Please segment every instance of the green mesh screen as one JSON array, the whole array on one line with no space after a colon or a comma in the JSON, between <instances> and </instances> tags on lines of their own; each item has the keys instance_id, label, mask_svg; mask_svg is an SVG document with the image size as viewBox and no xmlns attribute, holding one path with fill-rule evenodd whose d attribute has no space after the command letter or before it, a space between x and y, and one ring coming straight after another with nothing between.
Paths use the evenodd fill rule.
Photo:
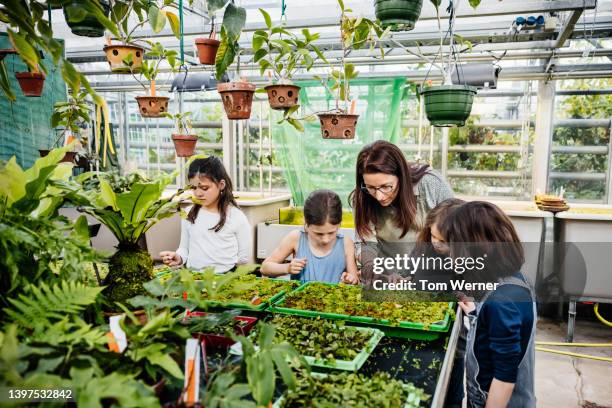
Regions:
<instances>
[{"instance_id":1,"label":"green mesh screen","mask_svg":"<svg viewBox=\"0 0 612 408\"><path fill-rule=\"evenodd\" d=\"M319 121L305 122L305 130L302 134L288 124L278 125L273 120L272 135L276 150L275 156L282 167L296 206L302 206L309 193L316 189L327 188L335 190L340 196L346 209L349 194L355 186L355 166L358 153L364 145L380 139L397 142L401 131L401 103L404 93L406 79L402 78L384 79L355 80L351 82L351 96L358 99L356 112L359 116L355 140L327 140L322 138ZM300 102L304 112L308 113L328 111L335 108L335 100L320 83L315 81L296 83L302 87L300 94ZM277 121L282 117L281 112L274 112L273 117Z\"/></svg>"},{"instance_id":2,"label":"green mesh screen","mask_svg":"<svg viewBox=\"0 0 612 408\"><path fill-rule=\"evenodd\" d=\"M24 97L14 74L18 72L28 71L26 66L17 55L9 55L3 60L10 80L13 91L18 101L11 103L0 90L0 160L6 160L15 155L19 164L25 168L30 167L39 156L38 149L49 149L56 138L56 133L50 126L50 118L53 112L53 107L56 102L67 100L67 90L59 68L53 67L51 57L46 55L42 62L47 67L48 71L41 97ZM5 33L0 33L0 49L13 48Z\"/></svg>"}]
</instances>

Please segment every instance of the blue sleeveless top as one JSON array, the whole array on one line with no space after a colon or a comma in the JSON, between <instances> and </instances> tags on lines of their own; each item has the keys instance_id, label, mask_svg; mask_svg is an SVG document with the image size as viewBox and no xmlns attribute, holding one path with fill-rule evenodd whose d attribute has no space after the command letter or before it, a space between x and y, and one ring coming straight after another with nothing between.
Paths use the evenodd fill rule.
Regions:
<instances>
[{"instance_id":1,"label":"blue sleeveless top","mask_svg":"<svg viewBox=\"0 0 612 408\"><path fill-rule=\"evenodd\" d=\"M310 248L306 232L301 231L297 251L295 258L301 259L306 258L307 262L305 267L300 274L295 275L291 275L291 279L299 279L302 283L310 281L316 281L332 283L336 283L340 282L341 275L346 269L346 261L344 247L344 238L342 234L337 234L337 239L330 253L324 256L320 257L314 254Z\"/></svg>"}]
</instances>

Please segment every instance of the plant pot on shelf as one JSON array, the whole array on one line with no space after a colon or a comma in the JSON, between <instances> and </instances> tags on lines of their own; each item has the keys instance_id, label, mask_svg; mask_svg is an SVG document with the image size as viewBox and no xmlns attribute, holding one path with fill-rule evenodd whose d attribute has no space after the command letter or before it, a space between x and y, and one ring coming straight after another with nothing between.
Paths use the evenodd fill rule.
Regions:
<instances>
[{"instance_id":1,"label":"plant pot on shelf","mask_svg":"<svg viewBox=\"0 0 612 408\"><path fill-rule=\"evenodd\" d=\"M422 6L422 0L375 0L375 12L376 16L381 22L382 27L386 29L386 28L390 27L392 31L409 31L413 29L420 15Z\"/></svg>"},{"instance_id":2,"label":"plant pot on shelf","mask_svg":"<svg viewBox=\"0 0 612 408\"><path fill-rule=\"evenodd\" d=\"M300 87L295 85L283 85L280 84L276 85L269 85L264 88L267 93L270 107L275 110L283 110L288 109L298 104Z\"/></svg>"},{"instance_id":3,"label":"plant pot on shelf","mask_svg":"<svg viewBox=\"0 0 612 408\"><path fill-rule=\"evenodd\" d=\"M355 114L335 113L325 113L316 115L320 118L322 137L325 139L354 139L356 131L356 127L359 116Z\"/></svg>"},{"instance_id":4,"label":"plant pot on shelf","mask_svg":"<svg viewBox=\"0 0 612 408\"><path fill-rule=\"evenodd\" d=\"M14 74L18 81L23 93L25 97L40 97L43 91L45 78L45 74L42 72L18 72Z\"/></svg>"},{"instance_id":5,"label":"plant pot on shelf","mask_svg":"<svg viewBox=\"0 0 612 408\"><path fill-rule=\"evenodd\" d=\"M64 156L60 162L67 162L74 163L76 158L76 152L66 152ZM45 157L49 154L50 150L48 149L39 149L40 158L41 157Z\"/></svg>"},{"instance_id":6,"label":"plant pot on shelf","mask_svg":"<svg viewBox=\"0 0 612 408\"><path fill-rule=\"evenodd\" d=\"M256 89L256 85L246 82L230 82L228 83L221 83L217 85L217 89L221 97L228 119L237 120L250 118L253 98L253 95Z\"/></svg>"},{"instance_id":7,"label":"plant pot on shelf","mask_svg":"<svg viewBox=\"0 0 612 408\"><path fill-rule=\"evenodd\" d=\"M150 117L154 118L161 117L163 113L168 112L168 103L169 99L168 97L154 96L136 96L135 98L138 104L141 116L146 117Z\"/></svg>"},{"instance_id":8,"label":"plant pot on shelf","mask_svg":"<svg viewBox=\"0 0 612 408\"><path fill-rule=\"evenodd\" d=\"M197 135L192 135L172 134L172 138L175 148L177 157L188 157L192 156L195 152L195 148L197 141Z\"/></svg>"},{"instance_id":9,"label":"plant pot on shelf","mask_svg":"<svg viewBox=\"0 0 612 408\"><path fill-rule=\"evenodd\" d=\"M424 98L424 103L426 115L430 123L434 126L440 127L459 126L464 126L466 121L470 115L476 88L468 85L443 85L428 87L421 90L421 94Z\"/></svg>"},{"instance_id":10,"label":"plant pot on shelf","mask_svg":"<svg viewBox=\"0 0 612 408\"><path fill-rule=\"evenodd\" d=\"M83 9L82 1L72 0L68 0L63 3L63 10L65 19L73 34L78 36L93 37L102 37L104 34L105 28L98 20L95 15L87 12ZM103 11L104 15L108 17L110 10L110 4L108 0L100 0L99 3Z\"/></svg>"},{"instance_id":11,"label":"plant pot on shelf","mask_svg":"<svg viewBox=\"0 0 612 408\"><path fill-rule=\"evenodd\" d=\"M208 65L214 65L218 48L221 42L218 40L207 38L196 38L195 42L198 52L198 56L201 64Z\"/></svg>"},{"instance_id":12,"label":"plant pot on shelf","mask_svg":"<svg viewBox=\"0 0 612 408\"><path fill-rule=\"evenodd\" d=\"M105 52L112 72L117 73L128 73L132 72L137 73L141 70L144 53L144 49L141 47L133 45L107 45L103 48ZM131 65L127 65L124 61L131 53L132 59Z\"/></svg>"}]
</instances>

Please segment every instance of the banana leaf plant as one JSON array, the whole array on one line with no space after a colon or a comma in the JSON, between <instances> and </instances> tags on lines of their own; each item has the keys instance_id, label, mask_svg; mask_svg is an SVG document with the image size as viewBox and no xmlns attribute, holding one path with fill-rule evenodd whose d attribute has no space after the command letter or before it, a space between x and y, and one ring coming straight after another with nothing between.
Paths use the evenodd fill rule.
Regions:
<instances>
[{"instance_id":1,"label":"banana leaf plant","mask_svg":"<svg viewBox=\"0 0 612 408\"><path fill-rule=\"evenodd\" d=\"M71 198L81 211L91 215L108 227L118 240L117 250L110 259L109 272L104 282L106 288L104 293L109 301L124 303L134 296L147 294L143 284L153 278L153 262L148 252L139 246L139 241L148 230L160 220L171 216L179 211L178 200L174 199L181 191L167 197L162 197L164 190L174 179L175 175L164 176L152 181L138 175L128 175L111 184L112 176L102 173L88 172L77 177L77 182L81 183L82 190L74 191ZM91 188L85 191L83 184Z\"/></svg>"}]
</instances>

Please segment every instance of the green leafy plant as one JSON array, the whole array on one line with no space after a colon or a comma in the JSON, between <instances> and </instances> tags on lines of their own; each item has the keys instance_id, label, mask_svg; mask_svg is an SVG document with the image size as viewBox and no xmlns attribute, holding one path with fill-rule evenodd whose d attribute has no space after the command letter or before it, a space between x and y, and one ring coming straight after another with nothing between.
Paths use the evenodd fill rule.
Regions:
<instances>
[{"instance_id":1,"label":"green leafy plant","mask_svg":"<svg viewBox=\"0 0 612 408\"><path fill-rule=\"evenodd\" d=\"M290 344L303 356L309 356L332 363L336 360L353 360L367 345L372 336L372 332L363 331L351 326L346 326L343 321L334 321L316 318L317 319L281 316L277 315L267 322L276 326L276 333L275 342L286 342Z\"/></svg>"},{"instance_id":2,"label":"green leafy plant","mask_svg":"<svg viewBox=\"0 0 612 408\"><path fill-rule=\"evenodd\" d=\"M404 302L400 304L389 302L366 302L361 300L361 287L341 284L333 285L315 282L310 284L303 290L291 293L284 299L283 307L305 310L309 310L354 316L364 316L382 320L388 320L392 324L396 325L403 321L421 323L426 326L444 319L448 311L448 304L444 302Z\"/></svg>"},{"instance_id":3,"label":"green leafy plant","mask_svg":"<svg viewBox=\"0 0 612 408\"><path fill-rule=\"evenodd\" d=\"M155 81L160 71L160 66L163 61L167 61L168 64L172 72L177 72L179 63L176 58L178 53L174 50L165 49L161 43L157 42L153 43L149 41L150 49L145 55L146 59L143 60L142 66L140 69L140 76L145 78L149 83L150 95L155 96ZM134 75L134 77L146 91L147 87L139 78Z\"/></svg>"},{"instance_id":4,"label":"green leafy plant","mask_svg":"<svg viewBox=\"0 0 612 408\"><path fill-rule=\"evenodd\" d=\"M111 5L110 20L112 25L106 25L116 38L126 45L135 42L133 35L138 28L142 27L148 23L153 31L156 33L160 32L165 26L167 21L174 35L180 39L180 24L178 16L171 9L177 7L174 1L160 0L153 1L145 0L110 0ZM131 26L130 17L136 17L136 22Z\"/></svg>"},{"instance_id":5,"label":"green leafy plant","mask_svg":"<svg viewBox=\"0 0 612 408\"><path fill-rule=\"evenodd\" d=\"M137 295L146 293L143 284L152 279L153 263L147 251L139 248L138 241L157 221L169 217L178 212L178 202L174 200L176 194L162 199L163 190L173 181L173 175L165 176L151 181L141 176L128 178L121 180L122 188L113 187L110 182L114 180L104 173L98 174L91 172L79 176L77 181L83 184L93 178L97 178L97 185L89 181L89 186L95 186L90 190L79 189L72 192L71 200L78 205L80 210L93 216L108 227L118 241L117 252L109 259L109 272L105 279L105 294L111 302L123 302Z\"/></svg>"},{"instance_id":6,"label":"green leafy plant","mask_svg":"<svg viewBox=\"0 0 612 408\"><path fill-rule=\"evenodd\" d=\"M239 56L241 52L239 41L242 30L246 23L246 9L234 5L234 2L229 2L225 10L220 35L220 44L216 55L215 66L217 80L221 80L223 76L227 71L238 55L238 62L237 66L238 78L240 75L240 60ZM211 4L210 0L207 4Z\"/></svg>"},{"instance_id":7,"label":"green leafy plant","mask_svg":"<svg viewBox=\"0 0 612 408\"><path fill-rule=\"evenodd\" d=\"M379 372L370 377L361 374L344 372L339 374L331 374L324 377L317 377L305 375L301 377L296 388L284 394L280 406L284 408L311 406L366 407L387 407L391 408L410 407L418 407L429 398L423 390L412 385L392 378L388 373Z\"/></svg>"},{"instance_id":8,"label":"green leafy plant","mask_svg":"<svg viewBox=\"0 0 612 408\"><path fill-rule=\"evenodd\" d=\"M177 134L185 135L192 134L192 122L191 118L192 112L188 111L189 112L179 112L172 114L167 112L163 113L163 116L172 120L175 122L175 130Z\"/></svg>"}]
</instances>

